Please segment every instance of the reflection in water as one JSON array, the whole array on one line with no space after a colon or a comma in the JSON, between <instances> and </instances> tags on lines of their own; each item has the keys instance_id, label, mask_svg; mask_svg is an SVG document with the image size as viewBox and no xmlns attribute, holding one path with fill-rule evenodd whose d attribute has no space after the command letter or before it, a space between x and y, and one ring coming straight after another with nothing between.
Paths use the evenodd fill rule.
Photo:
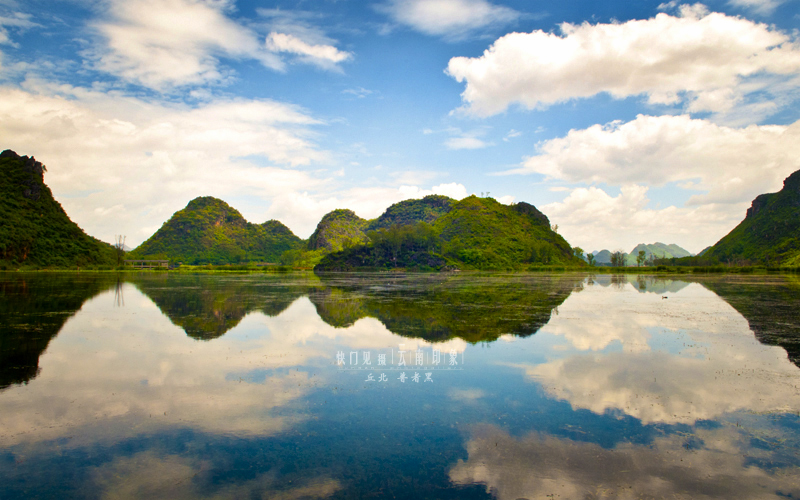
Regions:
<instances>
[{"instance_id":1,"label":"reflection in water","mask_svg":"<svg viewBox=\"0 0 800 500\"><path fill-rule=\"evenodd\" d=\"M631 276L465 274L461 275L205 276L141 274L128 276L118 285L114 275L66 275L65 280L2 276L4 330L0 337L3 359L27 359L2 366L7 388L0 393L0 498L58 497L91 498L508 498L775 498L799 496L800 372L783 349L756 340L798 328L794 315L766 314L796 306L797 296L784 278L738 279L727 277L702 278L699 283ZM366 374L382 371L338 370L335 353L395 350L401 343L407 351L436 348L463 353L461 370L436 372L432 384L401 383L395 371L385 383L366 382ZM38 372L36 379L19 375L20 367Z\"/></svg>"},{"instance_id":2,"label":"reflection in water","mask_svg":"<svg viewBox=\"0 0 800 500\"><path fill-rule=\"evenodd\" d=\"M502 335L528 336L534 334L550 319L551 313L573 292L581 289L584 277L572 275L538 276L509 275L491 277L422 275L412 279L397 277L390 279L367 276L360 281L332 276L323 278L326 287L317 291L310 296L321 318L331 325L342 327L350 325L360 318L370 316L379 320L394 334L436 342L459 338L471 343L497 340Z\"/></svg>"},{"instance_id":3,"label":"reflection in water","mask_svg":"<svg viewBox=\"0 0 800 500\"><path fill-rule=\"evenodd\" d=\"M746 318L757 339L763 343L783 347L795 365L800 366L800 278L794 275L769 277L746 277L706 278L701 283L731 305Z\"/></svg>"},{"instance_id":4,"label":"reflection in water","mask_svg":"<svg viewBox=\"0 0 800 500\"><path fill-rule=\"evenodd\" d=\"M219 337L238 325L244 316L253 311L260 311L269 316L277 316L300 296L305 295L314 278L298 281L292 280L288 283L279 282L276 278L255 280L249 277L222 278L217 276L199 275L174 275L164 274L159 276L143 275L134 275L128 278L140 291L148 296L174 324L183 328L187 335L199 340L211 340Z\"/></svg>"},{"instance_id":5,"label":"reflection in water","mask_svg":"<svg viewBox=\"0 0 800 500\"><path fill-rule=\"evenodd\" d=\"M578 352L536 365L518 365L554 397L566 400L575 408L585 408L597 413L615 409L645 422L692 423L698 420L715 418L725 413L739 410L766 411L786 411L800 407L800 379L797 368L789 361L784 349L760 345L748 327L747 322L735 310L698 284L693 284L666 300L657 295L638 297L633 294L611 294L592 286L560 307L560 313L542 331L565 338Z\"/></svg>"},{"instance_id":6,"label":"reflection in water","mask_svg":"<svg viewBox=\"0 0 800 500\"><path fill-rule=\"evenodd\" d=\"M460 484L482 483L499 500L546 498L715 498L725 499L796 498L800 493L800 470L792 466L779 474L754 466L754 458L739 454L736 444L749 438L733 428L699 429L693 435L675 434L657 438L646 445L623 443L611 449L604 448L596 444L555 437L534 432L518 438L493 425L482 425L472 429L467 446L469 460L459 460L449 473L453 481ZM777 454L772 449L758 450L758 458L767 462Z\"/></svg>"},{"instance_id":7,"label":"reflection in water","mask_svg":"<svg viewBox=\"0 0 800 500\"><path fill-rule=\"evenodd\" d=\"M0 278L0 390L14 384L27 383L39 374L39 357L69 318L78 311L87 299L114 285L117 277L106 274L87 274L57 273L35 274L1 273Z\"/></svg>"}]
</instances>

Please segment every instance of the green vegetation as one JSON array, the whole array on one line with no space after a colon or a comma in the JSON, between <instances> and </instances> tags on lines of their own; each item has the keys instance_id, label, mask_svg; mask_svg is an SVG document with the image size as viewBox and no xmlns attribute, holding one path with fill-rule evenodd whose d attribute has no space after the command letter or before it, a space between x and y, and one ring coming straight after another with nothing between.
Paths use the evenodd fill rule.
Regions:
<instances>
[{"instance_id":1,"label":"green vegetation","mask_svg":"<svg viewBox=\"0 0 800 500\"><path fill-rule=\"evenodd\" d=\"M69 218L61 206L53 197L43 178L46 167L32 157L20 156L9 149L0 153L0 218L4 222L0 226L0 269L72 268L103 267L111 268L116 265L116 253L112 245L100 241L88 235Z\"/></svg>"},{"instance_id":2,"label":"green vegetation","mask_svg":"<svg viewBox=\"0 0 800 500\"><path fill-rule=\"evenodd\" d=\"M330 252L335 252L366 243L367 239L365 231L369 222L357 216L352 210L344 209L337 209L325 215L318 224L314 233L309 237L307 249L312 251L321 249Z\"/></svg>"},{"instance_id":3,"label":"green vegetation","mask_svg":"<svg viewBox=\"0 0 800 500\"><path fill-rule=\"evenodd\" d=\"M392 226L401 225L414 225L420 222L424 222L428 224L432 224L439 218L450 211L457 201L446 196L438 195L429 195L421 199L412 199L399 202L391 206L379 217L369 222L367 230L372 230L387 229Z\"/></svg>"},{"instance_id":4,"label":"green vegetation","mask_svg":"<svg viewBox=\"0 0 800 500\"><path fill-rule=\"evenodd\" d=\"M528 336L534 334L549 321L552 313L570 294L582 290L584 275L555 275L531 280L524 275L483 276L450 274L444 280L438 275L427 278L423 276L395 277L381 280L381 287L376 290L375 283L367 279L348 283L322 277L325 286L308 295L322 320L336 327L347 327L364 317L373 317L379 320L393 333L411 338L420 338L434 343L459 338L471 343L494 341L502 335Z\"/></svg>"},{"instance_id":5,"label":"green vegetation","mask_svg":"<svg viewBox=\"0 0 800 500\"><path fill-rule=\"evenodd\" d=\"M259 225L247 222L240 213L221 200L211 197L198 197L190 202L184 209L177 212L150 238L128 254L129 259L168 259L173 263L180 263L193 265L258 262L278 262L284 251L302 248L303 241L295 235L282 223L272 220Z\"/></svg>"},{"instance_id":6,"label":"green vegetation","mask_svg":"<svg viewBox=\"0 0 800 500\"><path fill-rule=\"evenodd\" d=\"M777 193L763 194L756 197L742 222L727 235L703 254L702 259L706 262L739 265L754 264L800 266L800 169L785 179L783 189Z\"/></svg>"},{"instance_id":7,"label":"green vegetation","mask_svg":"<svg viewBox=\"0 0 800 500\"><path fill-rule=\"evenodd\" d=\"M348 271L360 269L394 269L437 270L450 268L473 269L519 270L537 266L558 265L582 266L584 261L574 255L572 247L559 235L550 228L549 220L532 205L525 203L507 206L493 199L471 196L453 204L450 210L436 219L433 226L423 221L412 225L392 226L368 232L369 243L325 256L315 270L324 271Z\"/></svg>"}]
</instances>

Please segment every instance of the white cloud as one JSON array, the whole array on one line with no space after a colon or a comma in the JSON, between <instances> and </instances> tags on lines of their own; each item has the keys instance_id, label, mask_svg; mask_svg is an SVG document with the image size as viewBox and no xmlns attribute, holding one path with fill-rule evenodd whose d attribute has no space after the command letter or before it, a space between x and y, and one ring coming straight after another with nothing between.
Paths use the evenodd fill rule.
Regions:
<instances>
[{"instance_id":1,"label":"white cloud","mask_svg":"<svg viewBox=\"0 0 800 500\"><path fill-rule=\"evenodd\" d=\"M739 7L748 9L759 14L766 15L773 13L776 8L788 0L729 0L729 4Z\"/></svg>"},{"instance_id":2,"label":"white cloud","mask_svg":"<svg viewBox=\"0 0 800 500\"><path fill-rule=\"evenodd\" d=\"M269 50L275 52L286 52L300 56L300 60L306 62L325 68L333 68L337 64L352 58L352 53L341 51L334 46L318 44L316 45L307 43L299 38L290 34L273 32L269 34L266 40L266 45Z\"/></svg>"},{"instance_id":3,"label":"white cloud","mask_svg":"<svg viewBox=\"0 0 800 500\"><path fill-rule=\"evenodd\" d=\"M127 234L129 244L136 245L149 235L139 229L157 227L195 196L211 195L230 200L232 196L255 196L266 206L270 197L298 190L318 188L322 179L289 167L309 164L327 158L308 138L310 128L318 122L300 109L274 101L236 99L215 101L193 108L64 86L50 86L28 82L29 91L0 87L0 132L5 146L21 154L34 155L49 167L45 180L70 216L92 235L110 242L114 234ZM263 158L268 166L259 166L241 157ZM120 205L125 208L108 211Z\"/></svg>"},{"instance_id":4,"label":"white cloud","mask_svg":"<svg viewBox=\"0 0 800 500\"><path fill-rule=\"evenodd\" d=\"M613 251L620 248L626 251L640 243L653 240L675 243L695 253L716 242L744 218L746 204L732 206L711 204L689 208L672 206L658 209L648 209L647 187L633 184L623 186L617 196L610 196L602 189L595 187L573 189L562 202L555 202L539 207L559 227L558 232L573 245L585 248L605 248Z\"/></svg>"},{"instance_id":5,"label":"white cloud","mask_svg":"<svg viewBox=\"0 0 800 500\"><path fill-rule=\"evenodd\" d=\"M5 28L9 27L24 30L37 26L37 24L31 21L31 15L19 12L14 12L7 15L0 15L0 44L16 45L11 40L7 29Z\"/></svg>"},{"instance_id":6,"label":"white cloud","mask_svg":"<svg viewBox=\"0 0 800 500\"><path fill-rule=\"evenodd\" d=\"M467 86L462 95L467 111L480 116L489 116L503 111L515 102L530 110L577 98L589 98L604 91L617 99L644 94L651 104L671 105L684 103L691 112L709 111L724 113L741 104L747 94L769 91L776 79L794 79L792 87L796 90L800 73L800 48L790 36L766 25L718 13L709 13L700 4L693 6L681 6L678 17L661 13L650 19L608 24L562 24L560 35L539 30L529 33L510 33L497 40L479 58L455 57L448 64L447 73Z\"/></svg>"},{"instance_id":7,"label":"white cloud","mask_svg":"<svg viewBox=\"0 0 800 500\"><path fill-rule=\"evenodd\" d=\"M489 26L507 24L514 21L519 17L519 13L511 8L495 5L483 0L391 0L386 4L378 8L390 15L396 22L409 26L423 33L430 35L454 38L460 38L472 31Z\"/></svg>"},{"instance_id":8,"label":"white cloud","mask_svg":"<svg viewBox=\"0 0 800 500\"><path fill-rule=\"evenodd\" d=\"M256 33L226 16L227 2L196 0L112 0L104 20L95 23L93 27L103 39L103 45L86 54L94 61L97 68L133 82L155 89L163 89L173 86L201 84L222 81L230 73L221 66L220 57L257 60L267 67L279 70L284 66L280 58L266 50Z\"/></svg>"},{"instance_id":9,"label":"white cloud","mask_svg":"<svg viewBox=\"0 0 800 500\"><path fill-rule=\"evenodd\" d=\"M527 158L521 167L509 173L537 173L569 182L602 183L613 185L663 185L675 183L693 191L705 191L693 195L688 203L692 210L672 207L657 212L644 210L646 188L624 188L622 196L611 198L598 188L576 189L564 203L550 205L551 216L565 215L574 223L589 219L592 213L596 214L596 224L636 226L636 221L647 223L661 221L652 229L672 227L677 230L687 222L686 231L699 230L698 224L731 222L730 216L723 217L723 210L733 211L733 220L741 220L746 205L759 194L779 190L785 178L800 167L800 122L785 126L770 125L735 128L717 125L707 120L693 119L687 116L640 116L628 123L617 122L570 131L566 136L545 141L537 146L537 155ZM711 221L690 223L696 209L711 217ZM722 233L715 229L712 234L724 235L732 226ZM711 204L732 204L728 207L715 207ZM586 231L598 231L599 226Z\"/></svg>"},{"instance_id":10,"label":"white cloud","mask_svg":"<svg viewBox=\"0 0 800 500\"><path fill-rule=\"evenodd\" d=\"M452 150L471 149L483 149L491 144L475 137L455 137L449 139L444 143L447 148Z\"/></svg>"}]
</instances>

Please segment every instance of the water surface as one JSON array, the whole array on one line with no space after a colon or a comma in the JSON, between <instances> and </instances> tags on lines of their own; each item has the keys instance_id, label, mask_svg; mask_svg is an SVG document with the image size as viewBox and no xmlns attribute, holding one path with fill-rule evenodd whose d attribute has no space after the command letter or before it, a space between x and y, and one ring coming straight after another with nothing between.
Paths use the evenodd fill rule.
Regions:
<instances>
[{"instance_id":1,"label":"water surface","mask_svg":"<svg viewBox=\"0 0 800 500\"><path fill-rule=\"evenodd\" d=\"M13 273L0 276L0 498L502 498L795 498L800 496L800 348L800 282L780 276L666 278L580 274L336 275L322 278L310 274L213 276Z\"/></svg>"}]
</instances>

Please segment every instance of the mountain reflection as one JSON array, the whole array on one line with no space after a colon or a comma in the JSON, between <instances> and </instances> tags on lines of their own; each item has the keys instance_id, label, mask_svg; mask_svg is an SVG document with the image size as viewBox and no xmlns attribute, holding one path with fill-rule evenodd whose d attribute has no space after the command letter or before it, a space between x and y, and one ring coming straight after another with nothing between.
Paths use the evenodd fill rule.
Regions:
<instances>
[{"instance_id":1,"label":"mountain reflection","mask_svg":"<svg viewBox=\"0 0 800 500\"><path fill-rule=\"evenodd\" d=\"M371 317L379 320L393 333L410 338L418 338L431 342L441 342L456 338L472 343L495 340L504 335L529 336L549 321L552 312L573 292L581 289L584 276L572 275L538 276L534 279L520 275L494 276L417 275L413 276L362 275L357 277L329 276L318 280L314 277L298 280L223 279L213 276L150 277L146 276L131 276L130 281L154 302L173 324L182 328L190 337L200 340L209 340L220 337L233 328L250 312L259 311L268 316L277 316L299 297L308 296L321 319L330 325L339 328L349 327L360 319Z\"/></svg>"},{"instance_id":2,"label":"mountain reflection","mask_svg":"<svg viewBox=\"0 0 800 500\"><path fill-rule=\"evenodd\" d=\"M69 318L75 314L86 300L114 286L118 278L112 274L76 273L3 273L0 277L0 391L14 384L27 383L39 374L39 358Z\"/></svg>"},{"instance_id":3,"label":"mountain reflection","mask_svg":"<svg viewBox=\"0 0 800 500\"><path fill-rule=\"evenodd\" d=\"M791 361L800 368L800 278L792 275L786 276L766 276L714 277L702 279L701 283L728 303L747 319L750 327L758 340L763 344L779 346L786 350Z\"/></svg>"},{"instance_id":4,"label":"mountain reflection","mask_svg":"<svg viewBox=\"0 0 800 500\"><path fill-rule=\"evenodd\" d=\"M260 279L247 276L228 278L212 275L143 275L130 275L127 280L152 300L173 324L182 328L187 335L198 340L210 340L220 337L236 326L250 312L259 311L268 316L277 316L299 297L307 294L314 280L293 278L285 281L279 281L271 277Z\"/></svg>"}]
</instances>

